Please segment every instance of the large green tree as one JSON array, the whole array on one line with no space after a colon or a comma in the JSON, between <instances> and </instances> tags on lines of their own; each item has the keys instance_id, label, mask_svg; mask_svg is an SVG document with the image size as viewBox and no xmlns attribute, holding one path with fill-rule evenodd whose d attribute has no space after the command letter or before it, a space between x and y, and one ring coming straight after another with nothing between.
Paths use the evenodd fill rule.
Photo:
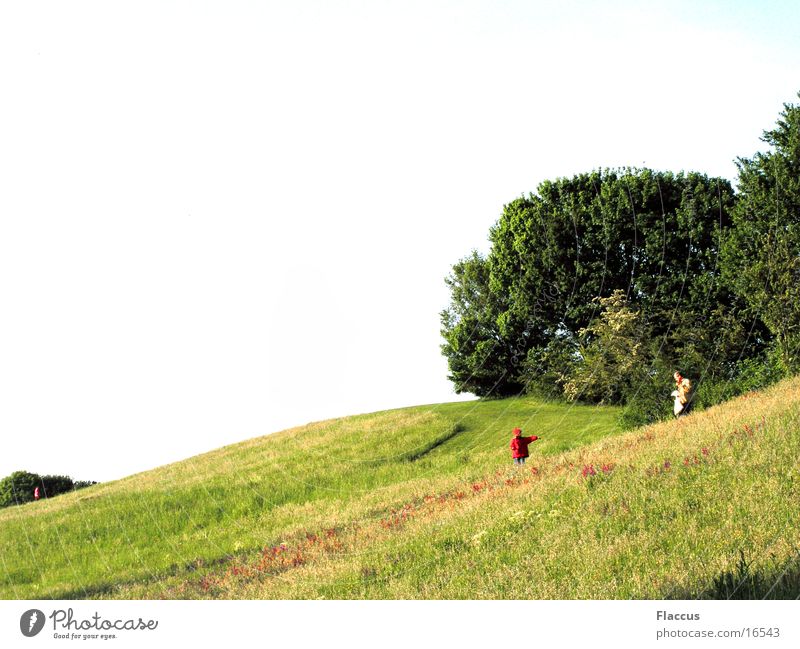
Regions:
<instances>
[{"instance_id":1,"label":"large green tree","mask_svg":"<svg viewBox=\"0 0 800 649\"><path fill-rule=\"evenodd\" d=\"M442 314L443 348L456 389L482 395L504 395L532 387L538 389L565 377L570 365L580 361L576 335L599 316L597 297L605 297L620 289L628 303L641 314L643 328L656 338L657 353L688 371L704 372L739 356L744 336L736 313L738 300L721 281L718 260L719 245L729 224L734 198L729 181L696 173L675 173L640 170L602 170L541 183L536 193L510 202L490 234L491 250L486 260L474 255L456 265L448 281L451 291L451 304ZM729 326L729 335L719 337L719 326ZM469 295L481 295L480 299L465 300Z\"/></svg>"},{"instance_id":2,"label":"large green tree","mask_svg":"<svg viewBox=\"0 0 800 649\"><path fill-rule=\"evenodd\" d=\"M734 226L723 250L725 277L733 288L748 303L752 316L762 319L774 337L784 366L791 371L800 370L800 106L786 103L775 128L764 132L762 140L772 147L768 151L756 153L753 158L738 158L738 201L733 213Z\"/></svg>"}]
</instances>

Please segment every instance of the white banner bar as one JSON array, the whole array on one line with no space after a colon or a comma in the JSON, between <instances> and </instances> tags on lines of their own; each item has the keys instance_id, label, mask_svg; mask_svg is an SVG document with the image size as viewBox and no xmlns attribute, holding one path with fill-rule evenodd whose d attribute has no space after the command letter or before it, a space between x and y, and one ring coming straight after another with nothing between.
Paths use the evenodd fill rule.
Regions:
<instances>
[{"instance_id":1,"label":"white banner bar","mask_svg":"<svg viewBox=\"0 0 800 649\"><path fill-rule=\"evenodd\" d=\"M594 647L730 647L795 648L800 646L800 601L401 601L198 601L47 601L0 601L0 647L89 646L175 648L202 641L202 647L224 643L234 646L317 648L321 646L384 649L418 646L470 648L560 646L587 643Z\"/></svg>"}]
</instances>

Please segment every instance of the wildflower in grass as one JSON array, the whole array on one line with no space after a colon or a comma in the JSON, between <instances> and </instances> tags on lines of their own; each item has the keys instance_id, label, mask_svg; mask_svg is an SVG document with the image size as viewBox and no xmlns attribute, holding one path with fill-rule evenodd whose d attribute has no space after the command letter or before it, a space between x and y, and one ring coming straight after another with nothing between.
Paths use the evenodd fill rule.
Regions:
<instances>
[{"instance_id":1,"label":"wildflower in grass","mask_svg":"<svg viewBox=\"0 0 800 649\"><path fill-rule=\"evenodd\" d=\"M539 468L535 466L531 468L531 473L535 476L537 476L539 473Z\"/></svg>"},{"instance_id":2,"label":"wildflower in grass","mask_svg":"<svg viewBox=\"0 0 800 649\"><path fill-rule=\"evenodd\" d=\"M585 465L582 471L582 475L585 479L587 477L596 475L596 472L593 466L594 465Z\"/></svg>"},{"instance_id":3,"label":"wildflower in grass","mask_svg":"<svg viewBox=\"0 0 800 649\"><path fill-rule=\"evenodd\" d=\"M613 464L603 464L601 468L602 472L608 474L606 473L610 473L613 470L614 466Z\"/></svg>"},{"instance_id":4,"label":"wildflower in grass","mask_svg":"<svg viewBox=\"0 0 800 649\"><path fill-rule=\"evenodd\" d=\"M664 470L670 470L671 466L671 464L669 461L665 461L663 466Z\"/></svg>"},{"instance_id":5,"label":"wildflower in grass","mask_svg":"<svg viewBox=\"0 0 800 649\"><path fill-rule=\"evenodd\" d=\"M703 447L701 451L703 455L707 456L709 455L709 451L707 447Z\"/></svg>"},{"instance_id":6,"label":"wildflower in grass","mask_svg":"<svg viewBox=\"0 0 800 649\"><path fill-rule=\"evenodd\" d=\"M684 466L689 466L690 462L688 457L685 457L683 462Z\"/></svg>"}]
</instances>

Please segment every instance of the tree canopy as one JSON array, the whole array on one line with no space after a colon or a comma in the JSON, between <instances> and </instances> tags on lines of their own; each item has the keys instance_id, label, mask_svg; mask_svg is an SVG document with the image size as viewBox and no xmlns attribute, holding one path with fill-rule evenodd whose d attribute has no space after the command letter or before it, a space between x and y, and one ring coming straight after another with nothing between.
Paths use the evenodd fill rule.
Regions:
<instances>
[{"instance_id":1,"label":"tree canopy","mask_svg":"<svg viewBox=\"0 0 800 649\"><path fill-rule=\"evenodd\" d=\"M484 256L474 252L456 263L446 281L451 293L450 304L441 312L442 347L456 391L484 396L503 396L531 392L596 402L633 403L655 392L675 368L698 379L698 402L731 392L729 388L701 389L702 385L735 381L748 386L800 368L800 106L786 104L774 129L763 133L770 150L737 160L739 175L736 193L728 180L694 172L671 172L639 168L603 169L542 182L533 193L510 201L489 233L490 251ZM648 417L661 410L648 406ZM770 366L768 371L758 368L761 361Z\"/></svg>"},{"instance_id":2,"label":"tree canopy","mask_svg":"<svg viewBox=\"0 0 800 649\"><path fill-rule=\"evenodd\" d=\"M449 279L452 302L442 313L443 346L457 390L483 395L509 395L531 387L554 369L545 359L566 354L554 352L577 344L577 335L600 314L596 297L607 297L617 290L643 314L643 322L652 337L659 339L662 352L684 363L699 364L712 355L729 358L735 350L724 348L724 341L686 334L686 326L711 319L717 322L731 319L738 302L721 283L717 260L722 233L730 224L734 197L730 182L696 173L678 174L641 169L599 171L542 183L534 194L509 202L490 234L491 251L485 259L474 253L456 264Z\"/></svg>"},{"instance_id":3,"label":"tree canopy","mask_svg":"<svg viewBox=\"0 0 800 649\"><path fill-rule=\"evenodd\" d=\"M795 372L800 366L800 106L785 104L775 128L764 132L762 139L772 150L757 153L751 158L738 158L737 163L739 174L738 200L733 213L734 226L723 253L726 278L747 303L753 316L763 321L776 341L783 364Z\"/></svg>"}]
</instances>

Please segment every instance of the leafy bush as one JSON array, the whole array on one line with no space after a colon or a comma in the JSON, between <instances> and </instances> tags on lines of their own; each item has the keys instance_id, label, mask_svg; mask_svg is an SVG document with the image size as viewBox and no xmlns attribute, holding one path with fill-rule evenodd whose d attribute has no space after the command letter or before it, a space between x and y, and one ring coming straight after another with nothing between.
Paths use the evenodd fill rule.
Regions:
<instances>
[{"instance_id":1,"label":"leafy bush","mask_svg":"<svg viewBox=\"0 0 800 649\"><path fill-rule=\"evenodd\" d=\"M95 481L75 481L74 484L73 489L77 490L80 489L88 487L99 483Z\"/></svg>"},{"instance_id":2,"label":"leafy bush","mask_svg":"<svg viewBox=\"0 0 800 649\"><path fill-rule=\"evenodd\" d=\"M7 507L13 505L26 503L34 500L34 490L39 486L41 498L57 496L64 493L89 486L98 483L91 481L73 481L69 476L53 475L41 475L24 471L18 471L0 480L0 507Z\"/></svg>"},{"instance_id":3,"label":"leafy bush","mask_svg":"<svg viewBox=\"0 0 800 649\"><path fill-rule=\"evenodd\" d=\"M34 491L37 486L40 486L40 476L26 471L17 471L8 476L0 481L0 508L32 501L34 498Z\"/></svg>"},{"instance_id":4,"label":"leafy bush","mask_svg":"<svg viewBox=\"0 0 800 649\"><path fill-rule=\"evenodd\" d=\"M789 376L790 372L784 364L782 355L777 346L773 346L767 353L759 357L745 359L739 362L727 376L705 380L698 382L694 399L695 408L704 408L712 406L747 392L763 388Z\"/></svg>"},{"instance_id":5,"label":"leafy bush","mask_svg":"<svg viewBox=\"0 0 800 649\"><path fill-rule=\"evenodd\" d=\"M630 387L626 395L626 406L619 420L623 428L629 429L663 420L673 416L673 401L670 395L674 382L672 375L673 371L664 361L655 361L649 369L639 377L638 381Z\"/></svg>"},{"instance_id":6,"label":"leafy bush","mask_svg":"<svg viewBox=\"0 0 800 649\"><path fill-rule=\"evenodd\" d=\"M576 364L571 376L564 384L564 393L569 401L579 400L603 404L619 404L625 402L625 397L639 382L640 368L647 362L645 338L638 311L630 307L623 291L618 289L606 298L597 297L591 301L601 309L599 317L578 332L580 343L579 353L581 361Z\"/></svg>"},{"instance_id":7,"label":"leafy bush","mask_svg":"<svg viewBox=\"0 0 800 649\"><path fill-rule=\"evenodd\" d=\"M48 475L40 477L40 483L43 489L43 497L51 497L70 491L74 490L74 482L70 477L57 475Z\"/></svg>"}]
</instances>

